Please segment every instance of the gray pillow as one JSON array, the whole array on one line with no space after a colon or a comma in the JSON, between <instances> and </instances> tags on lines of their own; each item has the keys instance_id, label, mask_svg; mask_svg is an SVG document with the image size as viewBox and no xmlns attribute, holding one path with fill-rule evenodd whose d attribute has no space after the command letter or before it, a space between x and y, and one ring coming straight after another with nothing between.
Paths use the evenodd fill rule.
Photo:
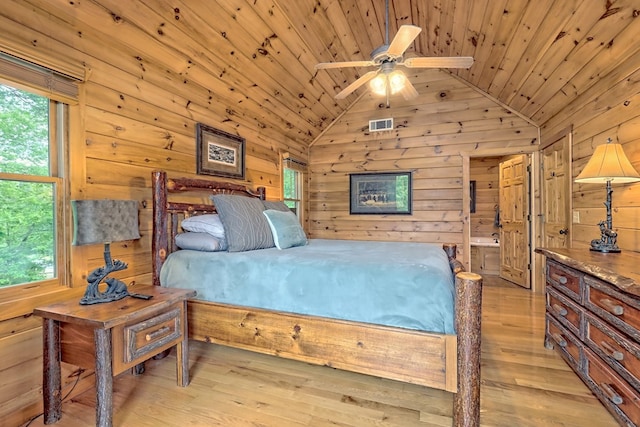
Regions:
<instances>
[{"instance_id":1,"label":"gray pillow","mask_svg":"<svg viewBox=\"0 0 640 427\"><path fill-rule=\"evenodd\" d=\"M263 203L265 210L276 210L284 212L289 212L291 211L289 207L282 201L268 201L264 200Z\"/></svg>"},{"instance_id":2,"label":"gray pillow","mask_svg":"<svg viewBox=\"0 0 640 427\"><path fill-rule=\"evenodd\" d=\"M264 206L261 200L256 198L250 197L218 194L211 197L224 227L229 252L236 252L247 251L257 249L270 248L275 246L272 234L267 219L262 213L264 210Z\"/></svg>"},{"instance_id":3,"label":"gray pillow","mask_svg":"<svg viewBox=\"0 0 640 427\"><path fill-rule=\"evenodd\" d=\"M186 233L180 233L176 235L175 240L177 246L182 249L213 252L226 250L226 241L217 238L206 232L188 232Z\"/></svg>"}]
</instances>

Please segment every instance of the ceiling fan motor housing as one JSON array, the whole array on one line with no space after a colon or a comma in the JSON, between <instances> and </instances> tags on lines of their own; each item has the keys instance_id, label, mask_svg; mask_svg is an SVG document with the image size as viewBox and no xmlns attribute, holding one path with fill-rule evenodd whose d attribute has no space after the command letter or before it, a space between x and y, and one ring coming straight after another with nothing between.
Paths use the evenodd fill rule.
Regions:
<instances>
[{"instance_id":1,"label":"ceiling fan motor housing","mask_svg":"<svg viewBox=\"0 0 640 427\"><path fill-rule=\"evenodd\" d=\"M402 59L402 55L398 56L389 56L388 51L389 45L383 45L373 50L370 56L372 62L376 64L383 64L397 61Z\"/></svg>"}]
</instances>

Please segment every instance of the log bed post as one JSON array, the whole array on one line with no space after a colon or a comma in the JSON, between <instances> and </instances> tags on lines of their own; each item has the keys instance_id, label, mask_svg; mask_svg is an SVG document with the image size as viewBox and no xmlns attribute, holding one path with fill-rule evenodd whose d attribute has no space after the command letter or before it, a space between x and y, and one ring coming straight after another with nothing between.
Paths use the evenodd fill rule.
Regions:
<instances>
[{"instance_id":1,"label":"log bed post","mask_svg":"<svg viewBox=\"0 0 640 427\"><path fill-rule=\"evenodd\" d=\"M457 342L457 366L458 388L454 398L453 419L455 427L472 427L480 425L480 392L481 332L482 277L477 274L463 271L456 274L456 320Z\"/></svg>"},{"instance_id":2,"label":"log bed post","mask_svg":"<svg viewBox=\"0 0 640 427\"><path fill-rule=\"evenodd\" d=\"M152 176L153 221L154 227L152 235L152 285L160 286L160 271L163 263L168 255L167 208L167 177L166 172L160 171L153 171Z\"/></svg>"}]
</instances>

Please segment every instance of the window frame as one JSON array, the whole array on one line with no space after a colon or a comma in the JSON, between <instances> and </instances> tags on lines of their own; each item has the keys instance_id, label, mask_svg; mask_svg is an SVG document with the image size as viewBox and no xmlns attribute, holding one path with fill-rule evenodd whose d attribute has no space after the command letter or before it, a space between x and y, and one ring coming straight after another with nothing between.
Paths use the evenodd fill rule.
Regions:
<instances>
[{"instance_id":1,"label":"window frame","mask_svg":"<svg viewBox=\"0 0 640 427\"><path fill-rule=\"evenodd\" d=\"M70 272L67 265L70 258L70 246L68 242L70 238L69 215L68 203L69 199L68 166L68 154L70 137L69 132L73 99L69 97L67 93L57 94L49 87L38 86L34 81L28 82L11 77L11 73L0 73L0 84L31 93L47 98L49 102L49 174L44 176L16 174L0 172L0 179L27 182L53 184L54 216L55 229L54 236L55 277L50 279L8 286L0 289L0 302L3 306L3 318L9 318L13 315L19 315L25 310L22 304L7 304L20 300L68 289L70 281ZM28 70L39 70L46 75L52 71L27 63ZM16 59L11 65L19 68L22 64L20 60ZM4 64L6 60L5 56L0 56L0 63Z\"/></svg>"},{"instance_id":2,"label":"window frame","mask_svg":"<svg viewBox=\"0 0 640 427\"><path fill-rule=\"evenodd\" d=\"M287 152L282 155L282 162L281 175L282 173L281 186L282 198L285 203L288 201L296 203L296 215L301 223L304 224L305 217L304 200L304 188L306 176L306 171L307 165L302 161L291 157ZM296 174L295 185L297 198L287 198L285 192L285 170L291 170Z\"/></svg>"},{"instance_id":3,"label":"window frame","mask_svg":"<svg viewBox=\"0 0 640 427\"><path fill-rule=\"evenodd\" d=\"M301 184L301 172L295 169L289 168L285 166L283 169L283 176L287 170L291 171L295 174L294 179L294 184L295 192L297 197L295 198L286 197L284 189L284 184L282 189L283 195L283 200L286 205L286 202L292 202L296 205L295 211L296 215L300 220L302 209L302 200L300 196L301 192L300 190ZM285 182L284 175L283 177L283 183Z\"/></svg>"}]
</instances>

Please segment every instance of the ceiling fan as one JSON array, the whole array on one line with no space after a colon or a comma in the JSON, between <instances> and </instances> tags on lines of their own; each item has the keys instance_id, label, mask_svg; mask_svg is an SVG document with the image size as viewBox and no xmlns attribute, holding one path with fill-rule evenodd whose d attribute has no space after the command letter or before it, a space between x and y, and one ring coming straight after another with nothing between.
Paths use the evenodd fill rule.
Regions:
<instances>
[{"instance_id":1,"label":"ceiling fan","mask_svg":"<svg viewBox=\"0 0 640 427\"><path fill-rule=\"evenodd\" d=\"M397 66L403 66L409 68L470 68L474 61L472 57L415 57L404 59L403 54L423 29L414 25L402 25L390 44L389 41L389 4L386 0L386 16L385 25L386 33L385 44L375 49L371 54L371 60L365 61L330 62L316 64L315 69L327 69L349 67L377 67L377 70L369 71L350 84L335 96L336 99L343 99L368 81L373 92L387 97L387 104L390 95L401 93L407 101L419 95L416 89Z\"/></svg>"}]
</instances>

